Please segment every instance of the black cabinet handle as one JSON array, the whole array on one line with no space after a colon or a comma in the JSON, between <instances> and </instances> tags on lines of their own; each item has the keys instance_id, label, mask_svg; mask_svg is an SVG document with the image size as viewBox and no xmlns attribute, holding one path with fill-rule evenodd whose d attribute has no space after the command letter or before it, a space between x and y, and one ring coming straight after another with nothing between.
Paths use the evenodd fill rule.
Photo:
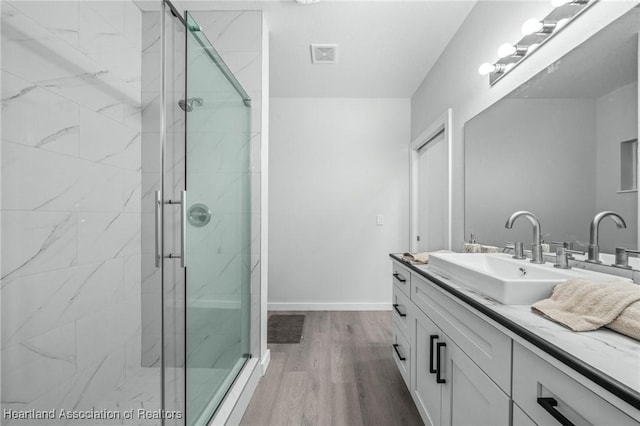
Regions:
<instances>
[{"instance_id":1,"label":"black cabinet handle","mask_svg":"<svg viewBox=\"0 0 640 426\"><path fill-rule=\"evenodd\" d=\"M441 353L440 349L444 347L446 347L446 343L442 342L438 342L436 345L436 363L437 367L436 376L436 382L439 383L446 383L445 379L441 377Z\"/></svg>"},{"instance_id":2,"label":"black cabinet handle","mask_svg":"<svg viewBox=\"0 0 640 426\"><path fill-rule=\"evenodd\" d=\"M397 355L401 362L402 361L406 361L406 358L401 355L398 349L399 344L393 344L393 347Z\"/></svg>"},{"instance_id":3,"label":"black cabinet handle","mask_svg":"<svg viewBox=\"0 0 640 426\"><path fill-rule=\"evenodd\" d=\"M398 308L399 305L397 304L393 304L393 306L395 310L401 318L402 317L406 317L406 313L402 313Z\"/></svg>"},{"instance_id":4,"label":"black cabinet handle","mask_svg":"<svg viewBox=\"0 0 640 426\"><path fill-rule=\"evenodd\" d=\"M558 404L557 400L551 397L537 397L537 403L541 406L563 426L576 426L569 419L562 414L555 408Z\"/></svg>"},{"instance_id":5,"label":"black cabinet handle","mask_svg":"<svg viewBox=\"0 0 640 426\"><path fill-rule=\"evenodd\" d=\"M434 367L433 359L434 341L440 337L437 335L430 335L429 337L430 341L429 346L429 372L431 373L435 373L438 371Z\"/></svg>"},{"instance_id":6,"label":"black cabinet handle","mask_svg":"<svg viewBox=\"0 0 640 426\"><path fill-rule=\"evenodd\" d=\"M393 275L399 282L404 283L406 282L406 279L401 275L397 273L394 273Z\"/></svg>"}]
</instances>

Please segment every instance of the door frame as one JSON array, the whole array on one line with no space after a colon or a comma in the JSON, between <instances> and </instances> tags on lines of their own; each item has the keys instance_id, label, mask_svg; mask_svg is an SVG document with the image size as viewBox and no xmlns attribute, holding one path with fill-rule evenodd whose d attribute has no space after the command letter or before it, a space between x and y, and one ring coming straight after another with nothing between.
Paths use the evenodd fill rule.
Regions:
<instances>
[{"instance_id":1,"label":"door frame","mask_svg":"<svg viewBox=\"0 0 640 426\"><path fill-rule=\"evenodd\" d=\"M444 139L446 154L446 166L447 184L446 197L447 201L446 218L446 249L451 250L452 230L452 147L452 109L449 108L435 120L417 137L411 141L409 150L410 154L410 225L409 246L412 253L418 251L419 212L418 188L419 184L419 150L435 136L444 131Z\"/></svg>"}]
</instances>

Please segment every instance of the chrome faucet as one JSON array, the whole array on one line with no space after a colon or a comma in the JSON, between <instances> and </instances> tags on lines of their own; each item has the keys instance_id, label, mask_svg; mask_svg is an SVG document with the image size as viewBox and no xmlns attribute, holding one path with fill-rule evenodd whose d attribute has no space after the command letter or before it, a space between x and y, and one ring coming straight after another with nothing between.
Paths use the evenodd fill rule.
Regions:
<instances>
[{"instance_id":1,"label":"chrome faucet","mask_svg":"<svg viewBox=\"0 0 640 426\"><path fill-rule=\"evenodd\" d=\"M542 253L541 236L541 228L539 220L533 213L526 211L517 211L510 216L505 224L505 228L512 229L513 224L517 218L524 216L532 223L533 227L532 257L531 262L540 264L545 263L544 258Z\"/></svg>"},{"instance_id":2,"label":"chrome faucet","mask_svg":"<svg viewBox=\"0 0 640 426\"><path fill-rule=\"evenodd\" d=\"M590 240L588 248L588 257L587 262L600 264L601 262L599 258L599 247L598 243L599 239L599 227L600 223L605 217L610 216L615 222L618 229L627 228L626 224L623 218L618 213L611 211L603 211L596 214L590 225Z\"/></svg>"}]
</instances>

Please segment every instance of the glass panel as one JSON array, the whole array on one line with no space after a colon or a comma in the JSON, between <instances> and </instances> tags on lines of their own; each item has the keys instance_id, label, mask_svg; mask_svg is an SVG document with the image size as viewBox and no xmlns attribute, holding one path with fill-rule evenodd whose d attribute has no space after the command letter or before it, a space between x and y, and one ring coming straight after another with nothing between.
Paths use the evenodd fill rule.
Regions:
<instances>
[{"instance_id":1,"label":"glass panel","mask_svg":"<svg viewBox=\"0 0 640 426\"><path fill-rule=\"evenodd\" d=\"M187 13L187 95L182 104L187 113L186 187L187 191L186 261L187 267L186 305L187 425L205 424L212 416L249 356L250 286L250 228L249 119L250 107L234 79L193 18Z\"/></svg>"}]
</instances>

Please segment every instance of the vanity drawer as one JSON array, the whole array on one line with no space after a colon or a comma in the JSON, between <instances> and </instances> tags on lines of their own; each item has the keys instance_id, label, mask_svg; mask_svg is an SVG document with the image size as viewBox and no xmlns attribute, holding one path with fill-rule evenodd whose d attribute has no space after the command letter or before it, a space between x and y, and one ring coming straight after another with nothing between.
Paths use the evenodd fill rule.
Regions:
<instances>
[{"instance_id":1,"label":"vanity drawer","mask_svg":"<svg viewBox=\"0 0 640 426\"><path fill-rule=\"evenodd\" d=\"M581 384L518 343L514 343L513 358L513 400L536 424L562 424L552 413L563 416L575 425L638 425L637 421L627 415L594 392Z\"/></svg>"},{"instance_id":2,"label":"vanity drawer","mask_svg":"<svg viewBox=\"0 0 640 426\"><path fill-rule=\"evenodd\" d=\"M411 300L428 316L436 323L438 327L458 345L507 395L511 395L511 338L501 332L469 309L453 300L432 283L421 276L414 274L412 278L412 289Z\"/></svg>"},{"instance_id":3,"label":"vanity drawer","mask_svg":"<svg viewBox=\"0 0 640 426\"><path fill-rule=\"evenodd\" d=\"M393 269L392 276L392 280L394 285L399 289L408 297L410 296L410 285L411 275L409 269L406 268L400 265L397 261L392 261L392 268Z\"/></svg>"},{"instance_id":4,"label":"vanity drawer","mask_svg":"<svg viewBox=\"0 0 640 426\"><path fill-rule=\"evenodd\" d=\"M410 375L411 359L411 350L409 342L403 335L394 323L393 332L393 337L392 356L408 388L410 389L411 373Z\"/></svg>"},{"instance_id":5,"label":"vanity drawer","mask_svg":"<svg viewBox=\"0 0 640 426\"><path fill-rule=\"evenodd\" d=\"M393 323L408 341L411 334L410 329L411 325L410 302L409 298L394 285L393 298L393 304L392 311Z\"/></svg>"}]
</instances>

